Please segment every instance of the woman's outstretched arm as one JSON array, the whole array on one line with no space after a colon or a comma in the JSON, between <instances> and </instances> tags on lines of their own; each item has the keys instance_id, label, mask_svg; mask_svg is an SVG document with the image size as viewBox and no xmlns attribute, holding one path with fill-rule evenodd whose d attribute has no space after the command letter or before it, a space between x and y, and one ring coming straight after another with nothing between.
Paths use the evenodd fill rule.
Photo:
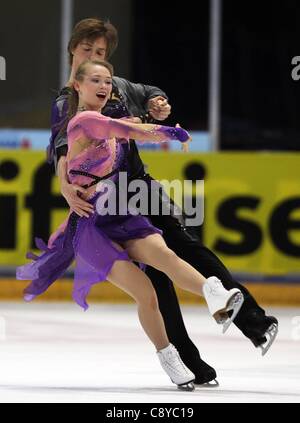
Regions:
<instances>
[{"instance_id":1,"label":"woman's outstretched arm","mask_svg":"<svg viewBox=\"0 0 300 423\"><path fill-rule=\"evenodd\" d=\"M78 139L84 135L90 139L98 139L98 140L115 138L120 139L133 139L139 142L163 142L175 140L179 141L183 143L190 140L190 136L187 131L178 126L177 128L158 125L148 124L137 124L124 120L108 118L96 112L83 112L69 125L69 135L72 134L74 138Z\"/></svg>"}]
</instances>

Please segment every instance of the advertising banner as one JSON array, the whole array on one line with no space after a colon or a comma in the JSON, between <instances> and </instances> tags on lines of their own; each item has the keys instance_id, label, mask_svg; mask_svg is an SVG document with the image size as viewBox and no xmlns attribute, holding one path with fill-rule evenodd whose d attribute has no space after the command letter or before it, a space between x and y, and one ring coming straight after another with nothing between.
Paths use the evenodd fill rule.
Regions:
<instances>
[{"instance_id":1,"label":"advertising banner","mask_svg":"<svg viewBox=\"0 0 300 423\"><path fill-rule=\"evenodd\" d=\"M142 156L149 172L158 180L186 180L193 181L204 180L204 224L195 228L205 245L214 251L232 271L268 275L279 275L300 274L300 154L252 153L185 154L173 152L143 152ZM45 160L45 153L28 151L9 150L0 152L0 266L12 266L26 263L25 254L35 247L34 238L38 237L47 241L49 236L66 217L68 212L66 204L60 193L58 182L52 168ZM192 189L184 193L184 201L192 198L195 202L198 194Z\"/></svg>"}]
</instances>

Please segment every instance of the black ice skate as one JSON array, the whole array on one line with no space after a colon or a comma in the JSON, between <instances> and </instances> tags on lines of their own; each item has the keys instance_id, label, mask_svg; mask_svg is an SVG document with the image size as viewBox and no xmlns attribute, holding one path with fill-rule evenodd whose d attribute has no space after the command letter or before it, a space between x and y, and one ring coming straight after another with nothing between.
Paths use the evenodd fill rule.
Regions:
<instances>
[{"instance_id":1,"label":"black ice skate","mask_svg":"<svg viewBox=\"0 0 300 423\"><path fill-rule=\"evenodd\" d=\"M265 356L273 344L278 334L279 329L278 328L278 322L277 324L273 323L268 329L265 334L265 338L268 340L266 342L260 345L259 346L259 347L262 351L262 356Z\"/></svg>"},{"instance_id":2,"label":"black ice skate","mask_svg":"<svg viewBox=\"0 0 300 423\"><path fill-rule=\"evenodd\" d=\"M196 376L194 383L197 387L209 387L214 388L219 386L219 384L217 380L217 375L215 369L210 366L202 360L201 361L200 369L198 364L197 369L197 371L192 367L194 372Z\"/></svg>"},{"instance_id":3,"label":"black ice skate","mask_svg":"<svg viewBox=\"0 0 300 423\"><path fill-rule=\"evenodd\" d=\"M194 383L197 388L218 388L220 386L218 381L215 379L205 383L198 383L196 378Z\"/></svg>"},{"instance_id":4,"label":"black ice skate","mask_svg":"<svg viewBox=\"0 0 300 423\"><path fill-rule=\"evenodd\" d=\"M252 342L256 348L260 348L262 352L262 356L265 356L273 344L278 334L279 330L278 326L278 321L275 317L269 316L265 316L258 326L257 325L257 330L259 334L255 337L251 337Z\"/></svg>"}]
</instances>

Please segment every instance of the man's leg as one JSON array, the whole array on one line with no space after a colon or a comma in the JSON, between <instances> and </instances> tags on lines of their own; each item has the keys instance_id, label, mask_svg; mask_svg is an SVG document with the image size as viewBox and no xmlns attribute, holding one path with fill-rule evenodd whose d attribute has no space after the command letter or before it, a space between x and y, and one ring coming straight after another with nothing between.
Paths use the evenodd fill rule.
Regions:
<instances>
[{"instance_id":1,"label":"man's leg","mask_svg":"<svg viewBox=\"0 0 300 423\"><path fill-rule=\"evenodd\" d=\"M240 329L245 336L251 340L256 347L260 346L267 341L265 334L268 328L273 324L278 322L274 317L266 316L265 312L259 305L247 289L242 285L235 281L230 273L225 266L215 254L207 248L202 245L199 240L189 234L188 229L181 227L180 231L174 227L172 232L169 230L165 237L168 246L176 252L176 254L189 263L206 277L215 276L221 280L226 289L237 288L241 290L244 296L244 303L239 313L234 322L236 326Z\"/></svg>"},{"instance_id":2,"label":"man's leg","mask_svg":"<svg viewBox=\"0 0 300 423\"><path fill-rule=\"evenodd\" d=\"M224 265L212 251L202 245L201 240L194 228L189 228L184 226L184 217L175 215L176 206L173 201L164 193L158 189L155 189L155 193L159 196L161 210L168 210L172 212L164 216L151 216L151 220L154 225L163 231L163 236L168 246L180 257L186 261L206 277L215 276L221 280L226 289L237 288L241 290L244 296L244 303L237 317L234 322L244 335L250 339L256 347L260 346L267 341L265 334L272 324L279 324L274 317L266 316L265 311L260 307L247 289L232 278L232 276ZM152 179L149 175L144 175L144 179L149 185Z\"/></svg>"}]
</instances>

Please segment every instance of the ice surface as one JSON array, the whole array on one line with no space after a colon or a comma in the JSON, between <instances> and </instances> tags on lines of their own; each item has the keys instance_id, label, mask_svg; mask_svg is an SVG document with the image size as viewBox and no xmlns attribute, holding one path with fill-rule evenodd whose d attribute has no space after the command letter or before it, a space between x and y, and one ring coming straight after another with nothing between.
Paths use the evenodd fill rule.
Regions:
<instances>
[{"instance_id":1,"label":"ice surface","mask_svg":"<svg viewBox=\"0 0 300 423\"><path fill-rule=\"evenodd\" d=\"M267 309L280 320L280 332L277 340L266 357L261 357L260 353L233 325L225 336L221 334L221 329L208 314L206 307L183 307L185 319L191 337L200 350L202 357L217 370L220 388L198 388L195 392L189 393L178 391L161 369L153 347L144 334L138 321L135 306L125 305L93 304L86 314L77 305L70 303L0 303L0 402L61 403L180 403L235 402L300 402L300 316L300 310L293 308Z\"/></svg>"}]
</instances>

